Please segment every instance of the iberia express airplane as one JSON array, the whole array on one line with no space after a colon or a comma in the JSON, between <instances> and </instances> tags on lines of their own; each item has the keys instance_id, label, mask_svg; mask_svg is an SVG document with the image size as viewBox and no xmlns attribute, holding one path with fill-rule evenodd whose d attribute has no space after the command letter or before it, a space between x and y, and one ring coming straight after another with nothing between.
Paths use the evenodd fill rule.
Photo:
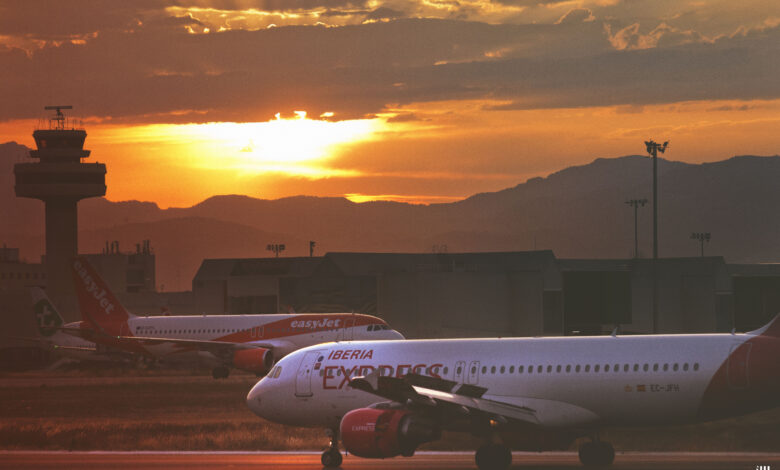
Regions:
<instances>
[{"instance_id":1,"label":"iberia express airplane","mask_svg":"<svg viewBox=\"0 0 780 470\"><path fill-rule=\"evenodd\" d=\"M483 443L474 456L480 470L506 469L511 463L511 449L540 451L567 448L576 437L590 438L579 447L580 462L588 466L610 465L615 457L612 445L597 438L600 429L612 426L638 426L692 423L739 415L780 406L780 314L764 327L744 334L709 334L573 337L338 342L307 347L285 357L248 393L247 404L254 413L268 420L289 425L323 427L331 431L331 447L321 455L325 467L339 466L343 458L338 449L339 436L346 451L365 459L412 455L420 444L439 439L442 431L467 432Z\"/></svg>"}]
</instances>

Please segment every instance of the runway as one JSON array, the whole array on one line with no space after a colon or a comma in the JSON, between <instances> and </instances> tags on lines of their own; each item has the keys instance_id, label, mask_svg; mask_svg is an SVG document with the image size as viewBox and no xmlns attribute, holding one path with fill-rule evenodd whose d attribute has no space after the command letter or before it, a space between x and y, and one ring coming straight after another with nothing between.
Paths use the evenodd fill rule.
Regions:
<instances>
[{"instance_id":1,"label":"runway","mask_svg":"<svg viewBox=\"0 0 780 470\"><path fill-rule=\"evenodd\" d=\"M322 469L319 453L308 452L101 452L0 451L0 469L121 469L274 469L301 470ZM669 469L692 470L763 470L780 469L780 453L675 453L619 452L611 469L620 470L644 470ZM420 470L443 470L476 469L472 453L432 452L422 452L410 458L396 458L384 460L372 460L346 456L341 467L345 470L384 470L397 469ZM512 469L582 469L576 454L572 452L550 453L536 453L514 452Z\"/></svg>"}]
</instances>

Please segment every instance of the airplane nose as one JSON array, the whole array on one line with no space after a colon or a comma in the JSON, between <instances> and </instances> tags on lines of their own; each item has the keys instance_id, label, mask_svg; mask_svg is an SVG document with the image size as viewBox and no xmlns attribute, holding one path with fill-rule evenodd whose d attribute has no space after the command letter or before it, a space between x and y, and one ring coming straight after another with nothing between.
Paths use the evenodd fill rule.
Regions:
<instances>
[{"instance_id":1,"label":"airplane nose","mask_svg":"<svg viewBox=\"0 0 780 470\"><path fill-rule=\"evenodd\" d=\"M248 406L252 412L262 417L262 409L261 405L262 401L262 385L263 379L258 382L249 392L246 399Z\"/></svg>"},{"instance_id":2,"label":"airplane nose","mask_svg":"<svg viewBox=\"0 0 780 470\"><path fill-rule=\"evenodd\" d=\"M395 330L392 330L392 334L390 339L405 339L405 337L399 332Z\"/></svg>"}]
</instances>

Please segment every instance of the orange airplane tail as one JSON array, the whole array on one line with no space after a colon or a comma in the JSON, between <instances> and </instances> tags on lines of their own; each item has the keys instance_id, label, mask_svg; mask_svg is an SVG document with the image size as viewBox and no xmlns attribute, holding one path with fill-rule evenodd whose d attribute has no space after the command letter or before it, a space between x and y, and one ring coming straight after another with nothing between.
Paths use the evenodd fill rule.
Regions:
<instances>
[{"instance_id":1,"label":"orange airplane tail","mask_svg":"<svg viewBox=\"0 0 780 470\"><path fill-rule=\"evenodd\" d=\"M72 265L75 287L83 320L89 323L97 330L110 335L128 335L127 320L134 315L126 311L104 281L97 273L90 263L83 257L76 257Z\"/></svg>"}]
</instances>

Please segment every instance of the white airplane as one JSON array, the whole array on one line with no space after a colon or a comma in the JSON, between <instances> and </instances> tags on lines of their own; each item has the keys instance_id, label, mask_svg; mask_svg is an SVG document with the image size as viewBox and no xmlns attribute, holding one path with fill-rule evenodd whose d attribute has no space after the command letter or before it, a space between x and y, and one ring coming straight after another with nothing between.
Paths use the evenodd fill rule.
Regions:
<instances>
[{"instance_id":1,"label":"white airplane","mask_svg":"<svg viewBox=\"0 0 780 470\"><path fill-rule=\"evenodd\" d=\"M99 362L112 362L125 361L133 359L132 355L118 350L102 347L91 341L86 340L79 336L66 333L70 331L84 329L82 321L65 323L63 318L46 294L44 290L38 287L32 287L30 289L39 335L33 338L20 338L25 340L34 341L53 351L59 356L80 361Z\"/></svg>"},{"instance_id":2,"label":"white airplane","mask_svg":"<svg viewBox=\"0 0 780 470\"><path fill-rule=\"evenodd\" d=\"M91 341L161 360L167 363L182 363L205 362L212 366L214 379L227 377L231 367L262 375L269 371L276 360L300 348L328 341L350 339L369 339L374 340L403 339L402 335L389 327L385 321L370 315L349 313L315 314L206 315L196 316L136 316L126 311L86 259L78 256L72 266L77 295L83 320L81 329L67 330Z\"/></svg>"},{"instance_id":3,"label":"white airplane","mask_svg":"<svg viewBox=\"0 0 780 470\"><path fill-rule=\"evenodd\" d=\"M780 405L780 314L763 328L744 334L719 334L580 337L337 342L304 348L284 358L248 393L247 404L254 413L268 420L289 425L327 428L332 439L330 448L321 455L325 467L340 466L342 459L338 449L339 436L347 452L365 458L386 458L400 455L411 456L420 444L439 439L442 431L470 432L483 442L474 456L479 469L505 469L512 463L510 449L536 451L568 448L576 437L591 437L578 451L583 465L610 465L615 457L612 445L598 439L599 430L613 426L638 426L691 423L744 414Z\"/></svg>"}]
</instances>

